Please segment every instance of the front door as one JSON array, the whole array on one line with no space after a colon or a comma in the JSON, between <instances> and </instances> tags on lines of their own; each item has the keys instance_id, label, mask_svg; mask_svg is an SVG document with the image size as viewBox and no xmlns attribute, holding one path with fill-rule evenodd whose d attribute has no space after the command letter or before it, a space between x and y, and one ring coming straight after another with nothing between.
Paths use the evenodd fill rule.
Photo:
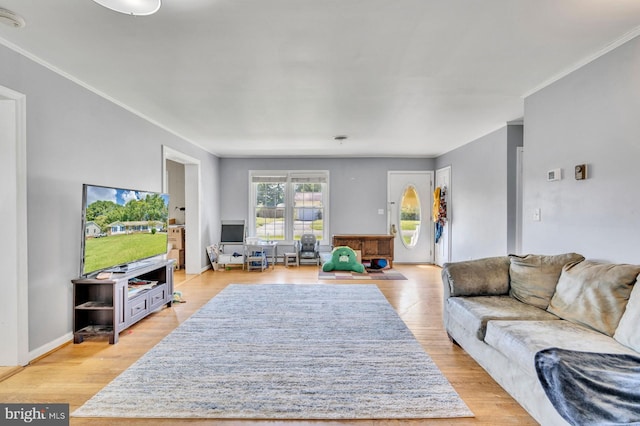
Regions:
<instances>
[{"instance_id":1,"label":"front door","mask_svg":"<svg viewBox=\"0 0 640 426\"><path fill-rule=\"evenodd\" d=\"M433 171L388 171L388 212L389 232L395 233L394 250L394 262L405 263L433 263L432 227L430 221L430 206L433 189Z\"/></svg>"}]
</instances>

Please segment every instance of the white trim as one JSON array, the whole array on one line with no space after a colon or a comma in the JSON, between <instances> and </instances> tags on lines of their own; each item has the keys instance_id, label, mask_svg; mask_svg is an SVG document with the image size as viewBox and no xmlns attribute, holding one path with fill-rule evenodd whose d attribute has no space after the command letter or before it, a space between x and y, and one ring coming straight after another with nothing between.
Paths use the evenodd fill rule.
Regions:
<instances>
[{"instance_id":1,"label":"white trim","mask_svg":"<svg viewBox=\"0 0 640 426\"><path fill-rule=\"evenodd\" d=\"M320 170L310 169L308 170L249 170L248 175L249 188L248 193L249 198L248 203L247 235L251 237L255 237L256 224L255 221L255 201L257 196L253 182L254 176L280 176L284 177L285 189L285 218L293 225L293 211L294 205L293 201L295 196L292 183L292 177L303 175L322 177L326 179L322 197L323 205L323 230L321 243L329 244L330 238L330 170ZM282 244L293 244L294 240L293 227L284 229L285 234L283 238Z\"/></svg>"},{"instance_id":2,"label":"white trim","mask_svg":"<svg viewBox=\"0 0 640 426\"><path fill-rule=\"evenodd\" d=\"M524 147L517 147L516 156L516 213L515 236L515 250L516 254L520 254L522 251L522 237L523 215L523 167Z\"/></svg>"},{"instance_id":3,"label":"white trim","mask_svg":"<svg viewBox=\"0 0 640 426\"><path fill-rule=\"evenodd\" d=\"M124 103L101 91L68 73L60 69L39 57L0 37L0 44L14 51L57 74L71 81L89 91L115 104L129 112L170 133L214 155L219 156L216 152L211 151L205 147L189 138L181 134Z\"/></svg>"},{"instance_id":4,"label":"white trim","mask_svg":"<svg viewBox=\"0 0 640 426\"><path fill-rule=\"evenodd\" d=\"M198 274L202 272L202 266L201 262L204 249L201 243L201 231L202 227L201 218L201 162L197 159L167 146L162 144L162 164L163 192L168 192L167 172L166 161L171 160L185 165L185 222L187 229L185 237L185 272L188 274Z\"/></svg>"},{"instance_id":5,"label":"white trim","mask_svg":"<svg viewBox=\"0 0 640 426\"><path fill-rule=\"evenodd\" d=\"M633 29L596 52L579 61L530 90L521 95L523 99L543 89L579 69L610 52L636 37L640 34L640 26Z\"/></svg>"},{"instance_id":6,"label":"white trim","mask_svg":"<svg viewBox=\"0 0 640 426\"><path fill-rule=\"evenodd\" d=\"M449 183L447 189L446 197L447 209L447 215L446 220L447 232L446 236L447 240L447 246L446 259L437 259L441 262L435 263L442 267L443 264L452 260L452 241L453 207L453 193L452 189L453 185L452 166L448 165L435 171L434 190L438 180L438 175L444 173L448 178ZM434 262L436 258L435 251L437 246L434 250ZM435 245L435 237L434 239L434 247Z\"/></svg>"},{"instance_id":7,"label":"white trim","mask_svg":"<svg viewBox=\"0 0 640 426\"><path fill-rule=\"evenodd\" d=\"M16 269L16 278L15 287L11 293L15 294L16 299L7 301L16 307L16 315L12 322L16 327L15 332L16 340L12 342L3 342L4 345L16 346L12 362L16 365L26 365L29 361L29 343L28 264L28 245L27 232L28 228L27 213L27 176L26 99L25 95L2 86L0 86L0 97L14 102L15 110L15 172L16 176L15 205L16 223L10 226L15 226L15 245L12 249L15 255Z\"/></svg>"},{"instance_id":8,"label":"white trim","mask_svg":"<svg viewBox=\"0 0 640 426\"><path fill-rule=\"evenodd\" d=\"M29 359L32 360L36 359L52 351L73 340L73 332L69 332L60 337L41 346L29 352Z\"/></svg>"}]
</instances>

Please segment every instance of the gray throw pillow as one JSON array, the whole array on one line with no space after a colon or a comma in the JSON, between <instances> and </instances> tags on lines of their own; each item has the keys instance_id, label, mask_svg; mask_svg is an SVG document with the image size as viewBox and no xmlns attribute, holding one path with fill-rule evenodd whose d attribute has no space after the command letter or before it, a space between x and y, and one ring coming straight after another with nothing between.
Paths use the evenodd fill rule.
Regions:
<instances>
[{"instance_id":1,"label":"gray throw pillow","mask_svg":"<svg viewBox=\"0 0 640 426\"><path fill-rule=\"evenodd\" d=\"M631 293L624 313L621 318L615 332L614 337L618 342L640 353L640 278L639 276Z\"/></svg>"},{"instance_id":2,"label":"gray throw pillow","mask_svg":"<svg viewBox=\"0 0 640 426\"><path fill-rule=\"evenodd\" d=\"M610 336L613 335L624 312L632 289L640 271L640 266L624 264L607 264L590 261L584 261L579 263L569 264L564 267L554 294L547 310L560 317L575 323L583 325Z\"/></svg>"},{"instance_id":3,"label":"gray throw pillow","mask_svg":"<svg viewBox=\"0 0 640 426\"><path fill-rule=\"evenodd\" d=\"M509 295L522 302L546 310L555 291L563 266L569 263L582 261L585 259L582 255L574 253L568 253L557 255L537 255L529 254L525 256L510 255L510 288Z\"/></svg>"}]
</instances>

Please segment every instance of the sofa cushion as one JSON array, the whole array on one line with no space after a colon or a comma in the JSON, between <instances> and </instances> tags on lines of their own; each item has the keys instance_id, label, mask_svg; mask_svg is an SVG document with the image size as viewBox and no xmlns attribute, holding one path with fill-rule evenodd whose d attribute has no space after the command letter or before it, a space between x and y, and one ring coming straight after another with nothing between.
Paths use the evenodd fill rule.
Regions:
<instances>
[{"instance_id":1,"label":"sofa cushion","mask_svg":"<svg viewBox=\"0 0 640 426\"><path fill-rule=\"evenodd\" d=\"M621 318L615 332L614 337L620 343L633 349L638 352L640 352L640 277L638 277L632 291L624 313Z\"/></svg>"},{"instance_id":2,"label":"sofa cushion","mask_svg":"<svg viewBox=\"0 0 640 426\"><path fill-rule=\"evenodd\" d=\"M480 340L484 340L488 321L497 319L510 320L558 320L558 317L545 311L523 303L509 296L481 296L479 297L455 297L447 299L449 318L455 321L470 333L475 335Z\"/></svg>"},{"instance_id":3,"label":"sofa cushion","mask_svg":"<svg viewBox=\"0 0 640 426\"><path fill-rule=\"evenodd\" d=\"M555 292L547 310L562 318L591 328L612 337L624 311L632 289L640 270L640 266L623 264L608 264L591 261L569 264L564 266Z\"/></svg>"},{"instance_id":4,"label":"sofa cushion","mask_svg":"<svg viewBox=\"0 0 640 426\"><path fill-rule=\"evenodd\" d=\"M612 338L583 326L565 320L553 321L508 321L494 320L487 323L485 342L500 352L506 357L515 363L525 372L533 377L537 377L535 369L534 358L536 353L543 349L554 347L564 349L589 352L610 353L619 353L637 355L634 351L619 343Z\"/></svg>"},{"instance_id":5,"label":"sofa cushion","mask_svg":"<svg viewBox=\"0 0 640 426\"><path fill-rule=\"evenodd\" d=\"M486 258L466 261L447 263L443 265L441 273L446 292L446 296L474 296L507 295L509 288L509 258L506 256Z\"/></svg>"},{"instance_id":6,"label":"sofa cushion","mask_svg":"<svg viewBox=\"0 0 640 426\"><path fill-rule=\"evenodd\" d=\"M567 253L558 255L539 255L529 254L525 256L510 255L510 295L523 302L537 307L543 309L547 308L555 290L564 265L568 263L583 261L584 257L582 255L574 253Z\"/></svg>"}]
</instances>

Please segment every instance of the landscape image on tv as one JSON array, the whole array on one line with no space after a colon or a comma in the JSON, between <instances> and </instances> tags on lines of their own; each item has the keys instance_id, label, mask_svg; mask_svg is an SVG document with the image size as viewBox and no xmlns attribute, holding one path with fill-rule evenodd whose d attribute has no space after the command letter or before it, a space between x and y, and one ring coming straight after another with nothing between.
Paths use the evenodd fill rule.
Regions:
<instances>
[{"instance_id":1,"label":"landscape image on tv","mask_svg":"<svg viewBox=\"0 0 640 426\"><path fill-rule=\"evenodd\" d=\"M84 184L83 199L83 226L84 230L81 274L83 275L121 265L125 265L151 257L166 253L168 240L167 231L169 198L167 194L90 185Z\"/></svg>"}]
</instances>

